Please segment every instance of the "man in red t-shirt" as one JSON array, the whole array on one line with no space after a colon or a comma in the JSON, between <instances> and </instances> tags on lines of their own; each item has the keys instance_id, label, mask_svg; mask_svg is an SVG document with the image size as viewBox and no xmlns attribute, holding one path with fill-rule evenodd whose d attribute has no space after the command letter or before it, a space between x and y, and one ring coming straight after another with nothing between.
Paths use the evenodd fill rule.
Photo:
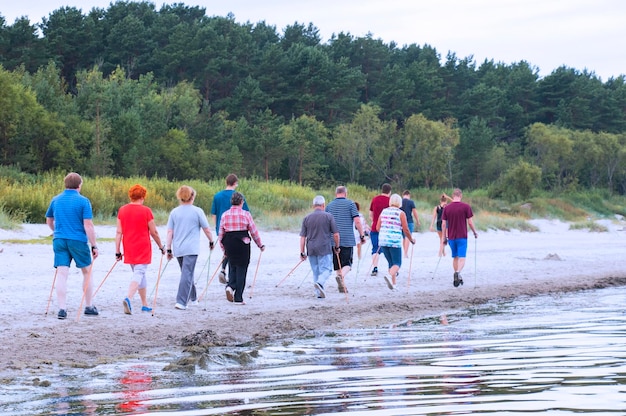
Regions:
<instances>
[{"instance_id":1,"label":"man in red t-shirt","mask_svg":"<svg viewBox=\"0 0 626 416\"><path fill-rule=\"evenodd\" d=\"M391 185L387 183L384 183L381 188L381 193L372 199L369 210L369 215L371 222L371 227L370 237L372 245L372 264L373 268L371 272L371 276L376 276L378 272L378 267L377 269L379 254L378 238L379 232L376 228L379 216L383 209L388 208L391 192Z\"/></svg>"},{"instance_id":2,"label":"man in red t-shirt","mask_svg":"<svg viewBox=\"0 0 626 416\"><path fill-rule=\"evenodd\" d=\"M473 213L470 205L461 201L462 195L462 191L457 187L453 192L452 197L452 201L444 208L442 216L442 230L444 238L444 244L449 243L453 259L454 277L453 284L456 288L463 283L460 273L464 267L467 249L467 229L469 225L474 234L475 239L478 236L472 219Z\"/></svg>"},{"instance_id":3,"label":"man in red t-shirt","mask_svg":"<svg viewBox=\"0 0 626 416\"><path fill-rule=\"evenodd\" d=\"M139 293L142 303L142 311L147 312L152 311L147 302L147 282L145 277L148 264L152 262L152 254L150 237L152 237L160 249L162 254L166 254L155 224L153 214L150 208L143 205L147 193L146 188L138 184L131 187L128 193L131 202L121 207L118 212L116 237L115 241L116 247L116 257L118 261L124 259L124 264L130 264L134 276L129 286L128 295L123 301L124 310L126 314L132 314L131 301L135 293ZM123 241L124 253L122 256L121 247Z\"/></svg>"}]
</instances>

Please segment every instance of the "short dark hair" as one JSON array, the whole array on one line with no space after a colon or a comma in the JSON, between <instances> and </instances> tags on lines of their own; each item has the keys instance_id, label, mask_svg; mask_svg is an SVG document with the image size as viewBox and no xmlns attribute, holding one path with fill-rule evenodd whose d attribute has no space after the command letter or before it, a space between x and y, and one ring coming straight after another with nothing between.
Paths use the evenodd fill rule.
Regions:
<instances>
[{"instance_id":1,"label":"short dark hair","mask_svg":"<svg viewBox=\"0 0 626 416\"><path fill-rule=\"evenodd\" d=\"M411 195L409 190L405 190L404 192L403 190L402 196L406 196L406 195L410 196Z\"/></svg>"},{"instance_id":2,"label":"short dark hair","mask_svg":"<svg viewBox=\"0 0 626 416\"><path fill-rule=\"evenodd\" d=\"M229 174L226 178L226 182L227 186L231 186L235 185L238 181L238 179L237 175L233 174Z\"/></svg>"},{"instance_id":3,"label":"short dark hair","mask_svg":"<svg viewBox=\"0 0 626 416\"><path fill-rule=\"evenodd\" d=\"M383 194L387 194L391 192L392 188L390 184L388 183L384 183L381 188Z\"/></svg>"},{"instance_id":4,"label":"short dark hair","mask_svg":"<svg viewBox=\"0 0 626 416\"><path fill-rule=\"evenodd\" d=\"M240 205L242 204L244 200L244 196L239 192L235 192L232 194L231 201L231 205Z\"/></svg>"},{"instance_id":5,"label":"short dark hair","mask_svg":"<svg viewBox=\"0 0 626 416\"><path fill-rule=\"evenodd\" d=\"M81 177L78 173L72 172L68 174L67 174L65 178L64 179L65 188L68 189L78 189L81 185L83 182Z\"/></svg>"}]
</instances>

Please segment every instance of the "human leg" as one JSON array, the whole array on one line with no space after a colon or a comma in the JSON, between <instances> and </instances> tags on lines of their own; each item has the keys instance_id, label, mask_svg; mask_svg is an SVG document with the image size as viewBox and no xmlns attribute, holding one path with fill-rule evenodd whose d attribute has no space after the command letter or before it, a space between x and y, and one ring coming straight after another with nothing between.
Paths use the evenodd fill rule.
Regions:
<instances>
[{"instance_id":1,"label":"human leg","mask_svg":"<svg viewBox=\"0 0 626 416\"><path fill-rule=\"evenodd\" d=\"M193 279L194 275L195 266L197 259L197 255L190 255L186 256L176 257L181 269L181 275L176 300L177 303L185 307L186 307L191 297L192 291L194 287Z\"/></svg>"},{"instance_id":2,"label":"human leg","mask_svg":"<svg viewBox=\"0 0 626 416\"><path fill-rule=\"evenodd\" d=\"M439 247L438 256L441 257L441 256L445 256L445 249L443 232L441 230L437 230L437 232L439 239Z\"/></svg>"},{"instance_id":3,"label":"human leg","mask_svg":"<svg viewBox=\"0 0 626 416\"><path fill-rule=\"evenodd\" d=\"M69 272L69 267L65 266L58 266L57 269L56 290L57 298L57 302L59 309L66 310L67 288L67 280Z\"/></svg>"},{"instance_id":4,"label":"human leg","mask_svg":"<svg viewBox=\"0 0 626 416\"><path fill-rule=\"evenodd\" d=\"M91 266L87 267L80 268L83 275L83 289L85 304L86 307L92 307L93 295L93 281L91 271Z\"/></svg>"},{"instance_id":5,"label":"human leg","mask_svg":"<svg viewBox=\"0 0 626 416\"><path fill-rule=\"evenodd\" d=\"M243 302L243 294L245 287L248 264L237 264L229 263L229 280L228 285L234 292L234 302L239 303Z\"/></svg>"},{"instance_id":6,"label":"human leg","mask_svg":"<svg viewBox=\"0 0 626 416\"><path fill-rule=\"evenodd\" d=\"M371 275L376 276L378 269L378 265L380 248L378 242L379 232L370 231L370 238L372 246L372 252L371 250L372 258L372 265L373 267Z\"/></svg>"}]
</instances>

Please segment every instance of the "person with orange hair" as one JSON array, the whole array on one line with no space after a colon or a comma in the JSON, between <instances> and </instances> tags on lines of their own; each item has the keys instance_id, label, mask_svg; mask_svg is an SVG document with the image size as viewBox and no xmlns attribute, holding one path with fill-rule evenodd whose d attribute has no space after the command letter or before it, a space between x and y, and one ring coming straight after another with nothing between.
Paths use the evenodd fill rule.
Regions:
<instances>
[{"instance_id":1,"label":"person with orange hair","mask_svg":"<svg viewBox=\"0 0 626 416\"><path fill-rule=\"evenodd\" d=\"M148 306L146 273L148 265L152 259L150 236L155 242L164 255L165 250L156 227L153 214L150 208L143 205L148 191L142 186L137 184L132 186L128 192L130 202L119 209L117 219L117 228L115 242L117 262L123 259L125 264L130 264L133 275L128 291L127 296L123 301L124 313L132 314L131 300L138 291L142 304L142 312L149 312L153 310ZM121 247L123 243L124 253L122 254Z\"/></svg>"}]
</instances>

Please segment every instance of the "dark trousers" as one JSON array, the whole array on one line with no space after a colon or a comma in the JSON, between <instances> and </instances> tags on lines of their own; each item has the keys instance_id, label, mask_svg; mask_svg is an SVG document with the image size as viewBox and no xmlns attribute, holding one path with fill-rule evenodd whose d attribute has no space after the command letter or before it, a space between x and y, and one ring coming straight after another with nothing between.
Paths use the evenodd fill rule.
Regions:
<instances>
[{"instance_id":1,"label":"dark trousers","mask_svg":"<svg viewBox=\"0 0 626 416\"><path fill-rule=\"evenodd\" d=\"M234 231L225 233L222 241L225 248L225 253L228 258L229 274L228 286L234 290L234 302L243 302L243 292L245 288L247 271L250 260L250 244L251 240L247 231Z\"/></svg>"}]
</instances>

